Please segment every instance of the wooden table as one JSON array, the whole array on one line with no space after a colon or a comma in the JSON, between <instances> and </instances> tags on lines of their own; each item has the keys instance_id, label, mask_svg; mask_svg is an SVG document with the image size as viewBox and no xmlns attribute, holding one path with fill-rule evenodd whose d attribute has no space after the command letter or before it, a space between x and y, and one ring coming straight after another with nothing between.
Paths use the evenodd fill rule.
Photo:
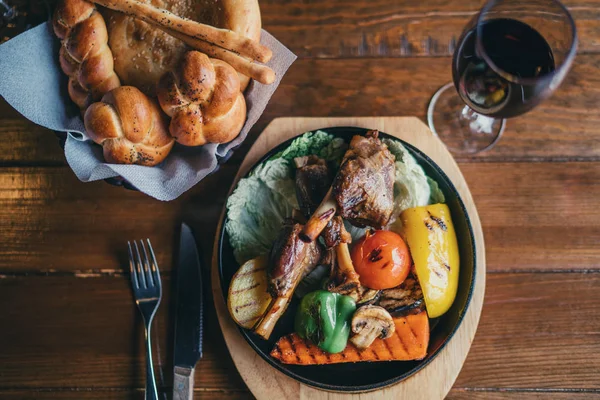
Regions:
<instances>
[{"instance_id":1,"label":"wooden table","mask_svg":"<svg viewBox=\"0 0 600 400\"><path fill-rule=\"evenodd\" d=\"M264 27L299 55L246 143L225 166L174 202L161 203L142 194L100 182L81 184L69 169L54 134L23 119L4 102L0 102L0 264L0 399L112 399L143 398L145 372L141 321L133 303L127 273L125 241L150 236L157 251L165 286L164 299L155 324L164 374L163 389L170 393L173 313L169 313L175 234L182 219L191 223L204 247L204 259L207 269L218 217L227 191L246 151L269 121L278 116L342 116L415 115L422 118L433 91L450 80L451 55L461 28L480 6L475 0L362 0L298 1L269 0L261 2ZM600 399L600 157L600 0L567 0L580 32L580 52L570 75L551 99L527 115L510 121L505 135L492 152L458 160L478 207L486 237L488 276L486 297L480 327L463 370L448 398L453 399ZM211 302L207 306L205 356L196 369L195 398L234 400L251 398L226 350Z\"/></svg>"}]
</instances>

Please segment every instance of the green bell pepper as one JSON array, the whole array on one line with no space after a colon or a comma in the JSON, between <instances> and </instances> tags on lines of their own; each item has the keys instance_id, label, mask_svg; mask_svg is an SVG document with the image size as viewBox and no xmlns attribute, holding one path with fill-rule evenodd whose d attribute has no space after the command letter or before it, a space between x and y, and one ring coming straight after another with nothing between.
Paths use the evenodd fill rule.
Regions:
<instances>
[{"instance_id":1,"label":"green bell pepper","mask_svg":"<svg viewBox=\"0 0 600 400\"><path fill-rule=\"evenodd\" d=\"M309 340L325 351L331 353L338 353L344 350L348 340L350 332L352 316L356 309L355 301L351 297L330 292L323 290L318 290L305 295L302 299L296 315L295 324L295 330L298 335L303 338Z\"/></svg>"}]
</instances>

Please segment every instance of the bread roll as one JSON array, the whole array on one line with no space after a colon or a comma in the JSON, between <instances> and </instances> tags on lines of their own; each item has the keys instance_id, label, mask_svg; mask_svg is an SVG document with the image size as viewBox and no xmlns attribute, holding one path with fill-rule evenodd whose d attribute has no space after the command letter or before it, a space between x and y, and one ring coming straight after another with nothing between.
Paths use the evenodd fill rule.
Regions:
<instances>
[{"instance_id":1,"label":"bread roll","mask_svg":"<svg viewBox=\"0 0 600 400\"><path fill-rule=\"evenodd\" d=\"M53 20L53 25L55 33L61 40L62 45L59 54L60 65L64 73L69 76L68 91L71 98L83 111L92 102L100 99L104 94L120 85L120 81L114 70L113 56L108 44L108 35L104 19L93 4L84 0L60 0L56 8Z\"/></svg>"},{"instance_id":2,"label":"bread roll","mask_svg":"<svg viewBox=\"0 0 600 400\"><path fill-rule=\"evenodd\" d=\"M164 112L172 118L170 123L169 130L172 136L180 143L187 146L196 146L208 143L225 143L230 141L238 135L244 124L246 117L246 105L244 97L240 90L240 82L237 73L229 64L217 59L210 59L203 53L196 51L190 51L185 54L181 63L174 71L167 72L160 80L157 90L157 94L160 105Z\"/></svg>"},{"instance_id":3,"label":"bread roll","mask_svg":"<svg viewBox=\"0 0 600 400\"><path fill-rule=\"evenodd\" d=\"M115 69L123 84L137 87L149 96L154 96L157 82L164 73L176 67L181 61L188 48L184 43L153 26L121 13L109 10L103 10L108 26L110 47L115 55ZM154 6L168 10L179 16L217 27L229 29L254 40L260 40L261 22L258 0L149 0ZM247 86L249 78L240 75L242 90Z\"/></svg>"},{"instance_id":4,"label":"bread roll","mask_svg":"<svg viewBox=\"0 0 600 400\"><path fill-rule=\"evenodd\" d=\"M136 164L148 166L153 166L163 161L174 145L174 140L168 132L166 119L157 104L136 88L128 86L121 86L104 95L101 101L90 105L85 113L84 120L86 131L91 140L103 146L103 152L105 160L110 163L127 164Z\"/></svg>"}]
</instances>

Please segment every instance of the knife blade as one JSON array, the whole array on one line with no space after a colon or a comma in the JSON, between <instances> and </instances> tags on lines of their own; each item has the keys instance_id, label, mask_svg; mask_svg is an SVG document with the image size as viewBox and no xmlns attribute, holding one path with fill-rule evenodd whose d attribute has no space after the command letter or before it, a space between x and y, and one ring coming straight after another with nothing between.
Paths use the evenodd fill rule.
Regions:
<instances>
[{"instance_id":1,"label":"knife blade","mask_svg":"<svg viewBox=\"0 0 600 400\"><path fill-rule=\"evenodd\" d=\"M178 400L192 399L194 372L195 365L202 356L203 314L203 297L201 264L195 239L190 229L186 224L182 224L181 229L178 265L177 266L177 297L175 331L173 399Z\"/></svg>"}]
</instances>

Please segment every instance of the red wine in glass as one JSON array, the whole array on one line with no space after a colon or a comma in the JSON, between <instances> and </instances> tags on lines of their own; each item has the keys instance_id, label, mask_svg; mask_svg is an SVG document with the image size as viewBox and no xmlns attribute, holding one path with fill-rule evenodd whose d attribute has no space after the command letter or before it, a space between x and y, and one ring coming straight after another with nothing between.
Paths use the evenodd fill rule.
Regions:
<instances>
[{"instance_id":1,"label":"red wine in glass","mask_svg":"<svg viewBox=\"0 0 600 400\"><path fill-rule=\"evenodd\" d=\"M571 14L559 0L487 0L478 15L468 22L455 48L452 63L453 82L446 84L436 91L430 102L427 113L427 120L430 128L454 154L474 154L491 149L497 143L505 129L507 119L528 112L552 94L564 79L574 60L577 48L577 31Z\"/></svg>"},{"instance_id":2,"label":"red wine in glass","mask_svg":"<svg viewBox=\"0 0 600 400\"><path fill-rule=\"evenodd\" d=\"M465 103L476 112L483 115L500 118L509 118L525 113L537 105L545 96L551 80L545 79L529 79L549 75L555 68L554 57L550 46L541 34L525 23L514 19L498 18L485 21L480 28L481 42L489 59L495 64L497 70L504 71L503 75L495 71L492 67L479 53L476 44L477 27L463 33L453 59L453 78L456 89Z\"/></svg>"}]
</instances>

